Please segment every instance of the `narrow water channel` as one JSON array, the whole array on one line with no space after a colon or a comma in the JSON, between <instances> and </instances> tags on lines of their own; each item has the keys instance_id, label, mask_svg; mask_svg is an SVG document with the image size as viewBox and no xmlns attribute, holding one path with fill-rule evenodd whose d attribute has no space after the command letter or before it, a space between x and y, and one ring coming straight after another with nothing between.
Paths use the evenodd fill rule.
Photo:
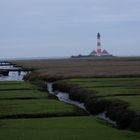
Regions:
<instances>
[{"instance_id":1,"label":"narrow water channel","mask_svg":"<svg viewBox=\"0 0 140 140\"><path fill-rule=\"evenodd\" d=\"M54 93L53 88L52 84L53 85L52 83L51 83L47 83L47 89L50 95L51 94L52 94L58 97L59 100L64 102L67 103L74 105L84 110L90 114L87 110L85 106L84 107L84 103L81 103L77 101L74 101L69 98L69 94L67 93L66 93L59 91L55 91ZM118 126L115 124L117 123L113 121L107 117L106 118L106 114L107 113L103 112L97 115L97 116L102 119L111 124L114 126Z\"/></svg>"},{"instance_id":2,"label":"narrow water channel","mask_svg":"<svg viewBox=\"0 0 140 140\"><path fill-rule=\"evenodd\" d=\"M77 101L74 101L69 98L69 94L67 93L61 92L59 91L53 92L52 83L48 83L47 86L48 91L49 93L54 95L58 97L59 100L65 102L76 106L80 108L85 110L86 111L87 111L84 105L84 103L81 103Z\"/></svg>"}]
</instances>

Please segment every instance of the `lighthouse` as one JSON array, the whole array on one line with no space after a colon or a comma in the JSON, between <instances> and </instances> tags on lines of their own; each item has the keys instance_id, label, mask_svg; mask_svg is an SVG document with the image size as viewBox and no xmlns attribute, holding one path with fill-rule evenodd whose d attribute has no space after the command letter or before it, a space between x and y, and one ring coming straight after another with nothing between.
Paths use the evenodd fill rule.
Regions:
<instances>
[{"instance_id":1,"label":"lighthouse","mask_svg":"<svg viewBox=\"0 0 140 140\"><path fill-rule=\"evenodd\" d=\"M97 51L96 52L98 56L101 56L102 54L101 45L101 41L100 36L101 38L99 31L97 34Z\"/></svg>"},{"instance_id":2,"label":"lighthouse","mask_svg":"<svg viewBox=\"0 0 140 140\"><path fill-rule=\"evenodd\" d=\"M99 32L97 34L97 47L96 45L97 49L92 51L90 54L90 56L111 56L111 54L109 54L106 50L102 50L101 45L101 36Z\"/></svg>"}]
</instances>

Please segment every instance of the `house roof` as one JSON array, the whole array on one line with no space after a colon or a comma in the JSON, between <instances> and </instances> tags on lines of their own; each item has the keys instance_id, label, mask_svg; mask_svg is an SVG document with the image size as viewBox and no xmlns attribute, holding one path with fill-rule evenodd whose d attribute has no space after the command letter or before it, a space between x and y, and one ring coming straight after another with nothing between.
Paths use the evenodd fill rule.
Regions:
<instances>
[{"instance_id":1,"label":"house roof","mask_svg":"<svg viewBox=\"0 0 140 140\"><path fill-rule=\"evenodd\" d=\"M92 55L96 55L98 53L94 50L89 54Z\"/></svg>"},{"instance_id":2,"label":"house roof","mask_svg":"<svg viewBox=\"0 0 140 140\"><path fill-rule=\"evenodd\" d=\"M103 49L102 54L110 54L105 50L104 51Z\"/></svg>"}]
</instances>

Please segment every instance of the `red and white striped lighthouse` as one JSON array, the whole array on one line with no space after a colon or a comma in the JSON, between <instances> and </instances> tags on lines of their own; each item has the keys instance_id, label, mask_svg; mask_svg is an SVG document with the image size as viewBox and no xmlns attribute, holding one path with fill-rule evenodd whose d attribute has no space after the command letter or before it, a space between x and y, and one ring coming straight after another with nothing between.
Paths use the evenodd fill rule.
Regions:
<instances>
[{"instance_id":1,"label":"red and white striped lighthouse","mask_svg":"<svg viewBox=\"0 0 140 140\"><path fill-rule=\"evenodd\" d=\"M100 33L97 33L97 55L100 56L102 55L101 45L101 41L100 36L101 38Z\"/></svg>"},{"instance_id":2,"label":"red and white striped lighthouse","mask_svg":"<svg viewBox=\"0 0 140 140\"><path fill-rule=\"evenodd\" d=\"M97 34L97 50L93 50L90 54L90 56L113 56L106 51L107 50L102 50L101 45L101 36L99 32Z\"/></svg>"}]
</instances>

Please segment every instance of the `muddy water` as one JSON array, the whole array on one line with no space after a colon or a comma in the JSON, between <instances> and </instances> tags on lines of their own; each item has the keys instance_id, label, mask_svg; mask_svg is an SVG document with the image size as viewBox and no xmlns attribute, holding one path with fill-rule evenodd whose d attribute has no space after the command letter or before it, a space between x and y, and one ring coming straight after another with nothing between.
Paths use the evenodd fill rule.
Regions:
<instances>
[{"instance_id":1,"label":"muddy water","mask_svg":"<svg viewBox=\"0 0 140 140\"><path fill-rule=\"evenodd\" d=\"M0 76L0 81L22 81L24 76L28 73L27 72L21 71L21 72L19 76L18 69L22 69L19 67L14 67L13 65L9 65L7 66L0 66L0 69L17 69L17 71L10 71L8 76Z\"/></svg>"}]
</instances>

